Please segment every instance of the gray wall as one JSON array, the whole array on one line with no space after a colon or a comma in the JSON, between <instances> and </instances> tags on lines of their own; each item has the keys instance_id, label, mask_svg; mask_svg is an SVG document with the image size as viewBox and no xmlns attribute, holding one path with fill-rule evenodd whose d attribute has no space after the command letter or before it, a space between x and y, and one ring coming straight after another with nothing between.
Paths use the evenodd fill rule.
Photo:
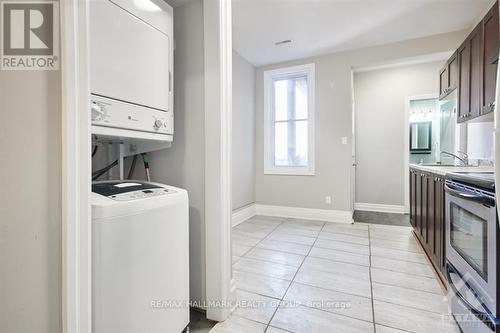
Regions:
<instances>
[{"instance_id":1,"label":"gray wall","mask_svg":"<svg viewBox=\"0 0 500 333\"><path fill-rule=\"evenodd\" d=\"M356 155L356 202L373 204L404 205L404 147L405 126L406 98L410 96L433 94L439 91L438 73L445 61L441 61L416 65L357 73L354 76Z\"/></svg>"},{"instance_id":2,"label":"gray wall","mask_svg":"<svg viewBox=\"0 0 500 333\"><path fill-rule=\"evenodd\" d=\"M61 84L59 71L0 71L0 175L0 333L56 333L61 331L61 150Z\"/></svg>"},{"instance_id":3,"label":"gray wall","mask_svg":"<svg viewBox=\"0 0 500 333\"><path fill-rule=\"evenodd\" d=\"M237 53L233 51L233 91L232 100L233 104L232 117L233 124L232 129L233 138L232 141L232 204L233 210L246 206L255 202L255 68L245 59Z\"/></svg>"},{"instance_id":4,"label":"gray wall","mask_svg":"<svg viewBox=\"0 0 500 333\"><path fill-rule=\"evenodd\" d=\"M351 91L351 68L389 62L400 59L441 52L455 50L466 35L466 30L424 38L327 55L263 67L257 69L256 98L256 203L264 204L350 211L350 181L352 140L350 138L347 145L341 145L341 137L352 138ZM316 63L316 99L315 160L316 176L263 175L263 70L312 62ZM325 195L332 195L332 204L325 204Z\"/></svg>"},{"instance_id":5,"label":"gray wall","mask_svg":"<svg viewBox=\"0 0 500 333\"><path fill-rule=\"evenodd\" d=\"M175 41L174 64L174 115L175 123L173 144L171 148L151 153L151 176L153 181L172 185L187 189L189 194L190 208L190 288L191 300L198 301L205 299L205 259L204 188L205 143L204 136L204 64L203 9L201 0L196 0L174 9L174 29ZM144 171L142 167L142 163L138 163L137 178L143 178Z\"/></svg>"}]
</instances>

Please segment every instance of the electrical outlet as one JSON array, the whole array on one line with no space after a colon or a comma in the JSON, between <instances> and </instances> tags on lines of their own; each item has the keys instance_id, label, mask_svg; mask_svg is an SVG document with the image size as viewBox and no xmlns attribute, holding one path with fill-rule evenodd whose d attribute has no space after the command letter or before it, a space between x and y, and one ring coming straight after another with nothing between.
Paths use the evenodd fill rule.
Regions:
<instances>
[{"instance_id":1,"label":"electrical outlet","mask_svg":"<svg viewBox=\"0 0 500 333\"><path fill-rule=\"evenodd\" d=\"M325 202L326 204L330 204L332 203L332 199L331 196L326 196L325 198Z\"/></svg>"},{"instance_id":2,"label":"electrical outlet","mask_svg":"<svg viewBox=\"0 0 500 333\"><path fill-rule=\"evenodd\" d=\"M341 140L341 142L343 145L347 145L347 142L348 138L346 137L342 137Z\"/></svg>"}]
</instances>

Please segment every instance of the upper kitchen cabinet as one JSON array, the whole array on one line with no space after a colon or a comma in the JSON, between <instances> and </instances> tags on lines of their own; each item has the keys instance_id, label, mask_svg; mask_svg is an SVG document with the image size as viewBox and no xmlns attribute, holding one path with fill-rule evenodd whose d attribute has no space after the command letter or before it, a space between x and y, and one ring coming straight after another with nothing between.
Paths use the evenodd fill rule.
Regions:
<instances>
[{"instance_id":1,"label":"upper kitchen cabinet","mask_svg":"<svg viewBox=\"0 0 500 333\"><path fill-rule=\"evenodd\" d=\"M498 56L499 48L499 10L497 2L478 25L474 29L469 35L457 51L458 82L458 112L457 121L462 122L490 113L494 110Z\"/></svg>"},{"instance_id":2,"label":"upper kitchen cabinet","mask_svg":"<svg viewBox=\"0 0 500 333\"><path fill-rule=\"evenodd\" d=\"M439 85L440 87L440 98L444 98L446 96L455 89L457 88L458 78L457 53L455 52L450 58L445 65L440 71Z\"/></svg>"},{"instance_id":3,"label":"upper kitchen cabinet","mask_svg":"<svg viewBox=\"0 0 500 333\"><path fill-rule=\"evenodd\" d=\"M469 115L470 105L470 43L467 39L460 47L457 52L458 60L458 71L459 75L458 96L458 109L457 122L464 122Z\"/></svg>"},{"instance_id":4,"label":"upper kitchen cabinet","mask_svg":"<svg viewBox=\"0 0 500 333\"><path fill-rule=\"evenodd\" d=\"M498 4L495 4L482 21L482 42L483 46L482 67L482 114L493 112L495 103L495 94L497 71L499 52L499 9Z\"/></svg>"},{"instance_id":5,"label":"upper kitchen cabinet","mask_svg":"<svg viewBox=\"0 0 500 333\"><path fill-rule=\"evenodd\" d=\"M458 122L463 122L481 115L481 78L482 38L482 23L474 29L457 51L458 57L459 88L458 99Z\"/></svg>"}]
</instances>

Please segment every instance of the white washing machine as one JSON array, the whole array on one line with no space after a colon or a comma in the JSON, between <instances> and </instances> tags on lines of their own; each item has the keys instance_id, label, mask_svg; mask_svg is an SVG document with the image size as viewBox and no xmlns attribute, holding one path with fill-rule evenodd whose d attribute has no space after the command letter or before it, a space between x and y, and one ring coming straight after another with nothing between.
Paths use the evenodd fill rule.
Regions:
<instances>
[{"instance_id":1,"label":"white washing machine","mask_svg":"<svg viewBox=\"0 0 500 333\"><path fill-rule=\"evenodd\" d=\"M189 323L189 262L188 195L186 190L155 183L128 181L107 181L92 183L92 237L93 262L92 273L92 297L93 333L181 333Z\"/></svg>"}]
</instances>

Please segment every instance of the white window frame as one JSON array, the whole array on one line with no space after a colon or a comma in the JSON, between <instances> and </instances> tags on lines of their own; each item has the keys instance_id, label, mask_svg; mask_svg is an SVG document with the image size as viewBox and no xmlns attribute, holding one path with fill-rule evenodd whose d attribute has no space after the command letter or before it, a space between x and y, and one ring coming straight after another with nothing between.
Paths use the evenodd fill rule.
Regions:
<instances>
[{"instance_id":1,"label":"white window frame","mask_svg":"<svg viewBox=\"0 0 500 333\"><path fill-rule=\"evenodd\" d=\"M315 134L315 124L314 120L315 112L315 63L301 65L266 71L264 71L264 174L287 175L295 175L310 176L315 175L315 146L314 142ZM308 166L274 166L274 130L273 81L280 78L285 78L299 75L306 75L308 86Z\"/></svg>"}]
</instances>

